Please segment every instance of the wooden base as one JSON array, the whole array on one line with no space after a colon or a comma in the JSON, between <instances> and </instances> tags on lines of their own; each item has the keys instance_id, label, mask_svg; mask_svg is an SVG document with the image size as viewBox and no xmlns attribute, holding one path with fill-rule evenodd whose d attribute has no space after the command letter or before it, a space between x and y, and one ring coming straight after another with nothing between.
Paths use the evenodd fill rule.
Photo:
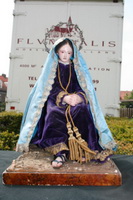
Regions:
<instances>
[{"instance_id":1,"label":"wooden base","mask_svg":"<svg viewBox=\"0 0 133 200\"><path fill-rule=\"evenodd\" d=\"M51 162L53 158L47 153L43 151L39 150L37 151L31 151L20 156L15 160L14 159L12 163L3 173L3 183L9 185L48 185L58 185L71 186L76 185L81 186L85 185L92 186L118 186L122 184L122 179L120 171L112 160L109 160L103 164L93 162L82 164L76 162L70 161L66 162L60 169L56 169L52 168L51 163Z\"/></svg>"}]
</instances>

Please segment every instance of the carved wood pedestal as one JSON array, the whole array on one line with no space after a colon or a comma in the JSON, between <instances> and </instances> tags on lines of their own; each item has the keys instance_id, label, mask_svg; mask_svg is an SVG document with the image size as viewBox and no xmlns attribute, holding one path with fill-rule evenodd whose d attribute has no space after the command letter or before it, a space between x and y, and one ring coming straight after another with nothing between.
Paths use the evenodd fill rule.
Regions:
<instances>
[{"instance_id":1,"label":"carved wood pedestal","mask_svg":"<svg viewBox=\"0 0 133 200\"><path fill-rule=\"evenodd\" d=\"M103 164L98 164L100 163L93 162L82 164L76 163L78 162L69 161L64 164L60 169L53 169L51 165L51 162L53 158L48 154L43 151L38 150L40 151L31 151L20 156L15 160L14 159L12 163L3 173L3 182L4 184L13 185L45 185L50 186L55 185L74 186L72 185L85 186L118 186L122 184L122 179L120 171L112 160L108 160L107 162Z\"/></svg>"}]
</instances>

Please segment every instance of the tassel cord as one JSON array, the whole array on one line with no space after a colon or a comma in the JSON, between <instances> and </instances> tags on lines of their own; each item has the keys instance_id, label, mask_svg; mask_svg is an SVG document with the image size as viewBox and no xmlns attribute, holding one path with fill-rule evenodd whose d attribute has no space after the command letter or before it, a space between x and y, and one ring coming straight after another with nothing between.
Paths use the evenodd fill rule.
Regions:
<instances>
[{"instance_id":1,"label":"tassel cord","mask_svg":"<svg viewBox=\"0 0 133 200\"><path fill-rule=\"evenodd\" d=\"M68 131L69 138L68 139L68 144L70 152L70 159L72 160L76 160L81 163L82 163L83 156L84 157L85 157L86 162L92 158L92 154L93 156L95 153L95 152L90 150L86 141L81 138L81 134L79 132L77 127L76 127L72 118L70 110L71 110L71 105L68 105L66 109L65 113L67 124L66 124ZM67 92L65 93L69 94L68 91L67 91L71 81L71 64L70 62L69 69L69 75L68 82L66 88L63 87L60 76L60 69L58 64L58 78L60 85L64 92ZM74 135L75 132L75 137Z\"/></svg>"},{"instance_id":2,"label":"tassel cord","mask_svg":"<svg viewBox=\"0 0 133 200\"><path fill-rule=\"evenodd\" d=\"M71 115L70 110L71 106L69 104L68 106L65 113L67 121L67 123L71 123L69 121L69 119L70 118L73 128L75 134L76 132L76 138L75 138L77 143L80 145L81 145L81 146L86 152L91 153L95 155L96 153L94 151L90 150L86 144L87 144L81 137L81 135L78 131L78 129L75 125ZM69 117L68 119L68 114L69 116Z\"/></svg>"}]
</instances>

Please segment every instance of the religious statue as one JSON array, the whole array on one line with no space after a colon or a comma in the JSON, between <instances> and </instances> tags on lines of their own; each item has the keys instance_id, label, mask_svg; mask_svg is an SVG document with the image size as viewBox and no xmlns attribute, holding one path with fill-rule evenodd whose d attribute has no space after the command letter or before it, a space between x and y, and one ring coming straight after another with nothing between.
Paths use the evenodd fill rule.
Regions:
<instances>
[{"instance_id":1,"label":"religious statue","mask_svg":"<svg viewBox=\"0 0 133 200\"><path fill-rule=\"evenodd\" d=\"M92 160L100 162L105 162L110 155L116 150L116 144L110 131L107 125L98 102L92 80L86 63L74 44L69 38L61 38L55 42L46 60L41 74L30 94L28 98L22 122L20 136L17 144L16 151L25 152L29 151L29 145L32 144L36 145L53 155L52 167L56 168L60 168L68 159L77 161L81 163L90 161Z\"/></svg>"}]
</instances>

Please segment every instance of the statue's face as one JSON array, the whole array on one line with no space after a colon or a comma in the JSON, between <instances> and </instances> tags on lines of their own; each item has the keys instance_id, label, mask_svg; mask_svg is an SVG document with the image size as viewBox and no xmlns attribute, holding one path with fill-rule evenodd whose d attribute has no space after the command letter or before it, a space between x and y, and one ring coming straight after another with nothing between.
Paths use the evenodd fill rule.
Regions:
<instances>
[{"instance_id":1,"label":"statue's face","mask_svg":"<svg viewBox=\"0 0 133 200\"><path fill-rule=\"evenodd\" d=\"M70 59L73 53L72 49L69 44L66 44L62 46L58 51L59 60L63 62L64 63L69 63L70 61Z\"/></svg>"}]
</instances>

